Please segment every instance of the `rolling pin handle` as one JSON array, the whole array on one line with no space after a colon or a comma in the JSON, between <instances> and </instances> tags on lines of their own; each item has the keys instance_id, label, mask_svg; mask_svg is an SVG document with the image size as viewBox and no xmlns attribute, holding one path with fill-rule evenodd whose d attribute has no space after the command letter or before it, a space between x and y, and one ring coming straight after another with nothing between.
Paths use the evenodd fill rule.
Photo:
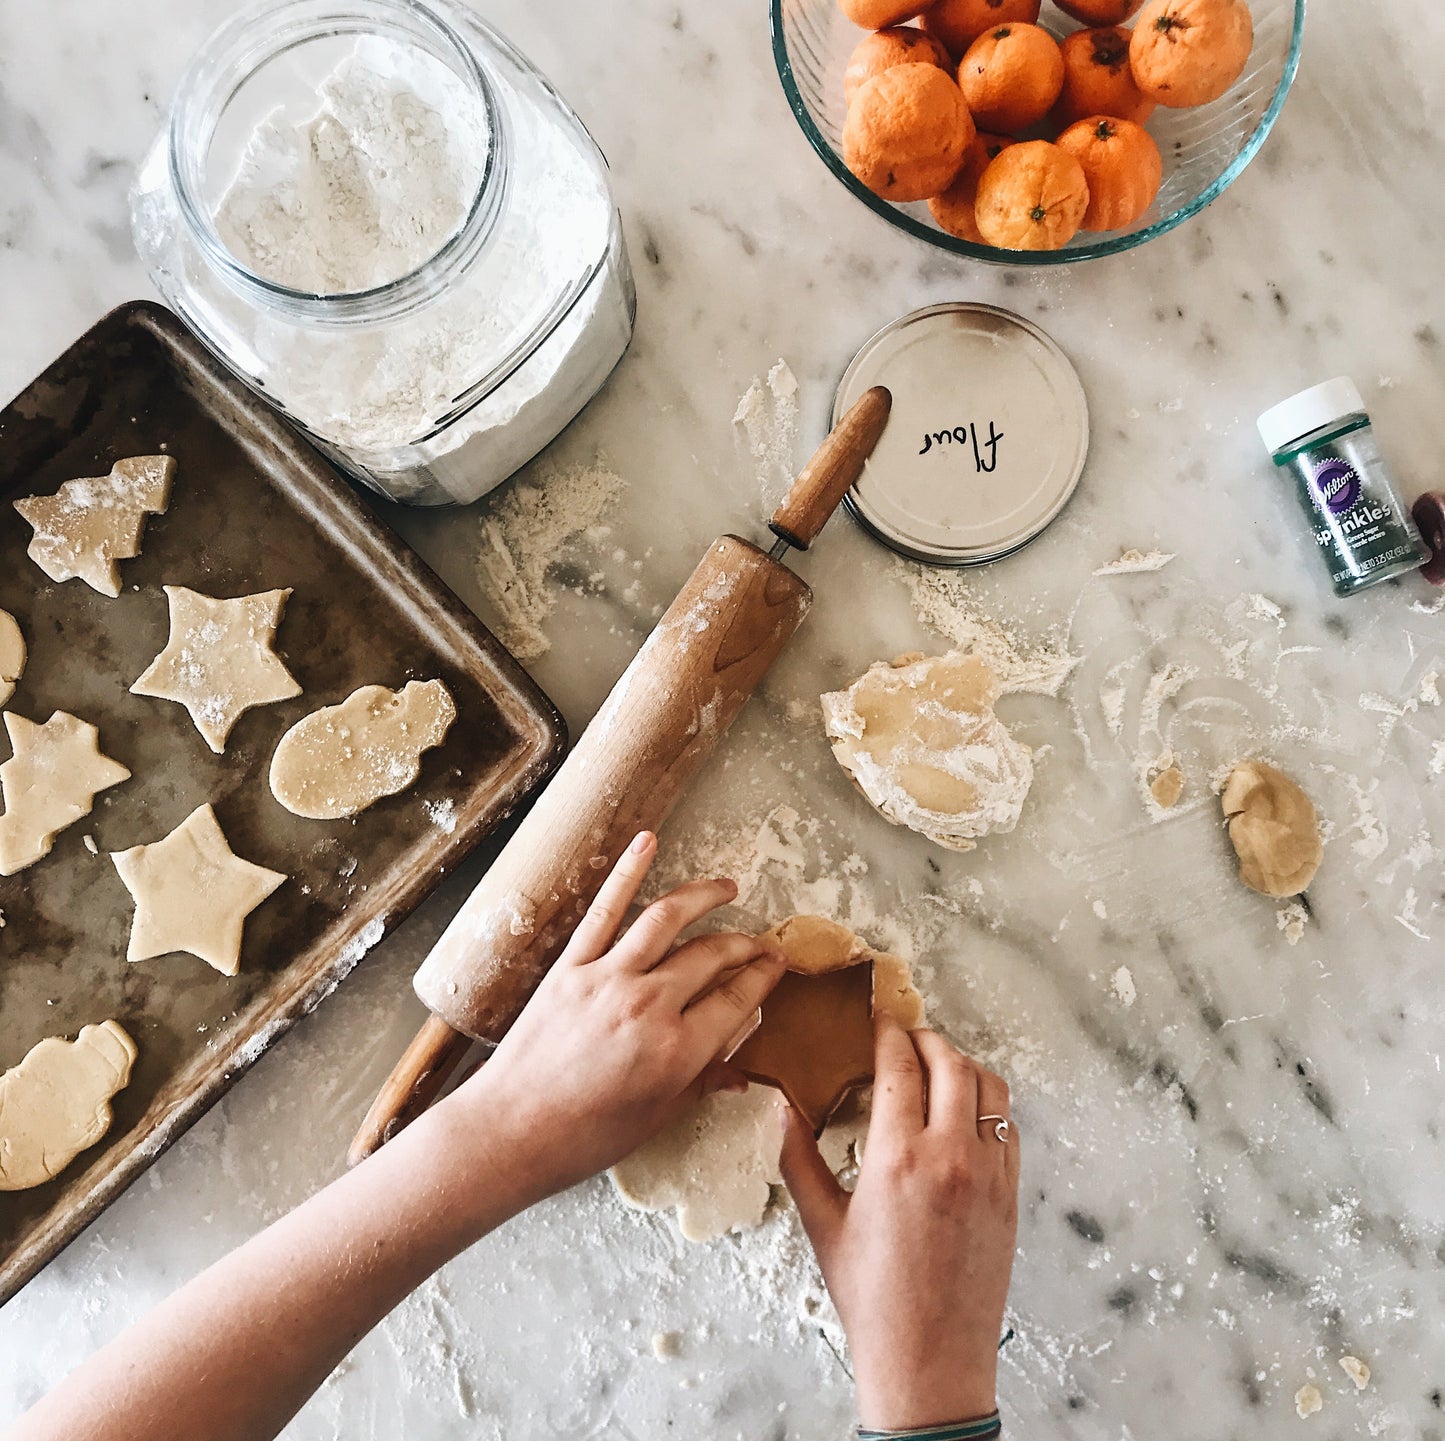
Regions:
<instances>
[{"instance_id":1,"label":"rolling pin handle","mask_svg":"<svg viewBox=\"0 0 1445 1441\"><path fill-rule=\"evenodd\" d=\"M415 1037L375 1099L347 1153L347 1166L357 1166L426 1110L438 1096L472 1045L471 1038L432 1014Z\"/></svg>"},{"instance_id":2,"label":"rolling pin handle","mask_svg":"<svg viewBox=\"0 0 1445 1441\"><path fill-rule=\"evenodd\" d=\"M785 499L768 522L774 534L793 548L806 551L859 475L884 430L891 407L891 393L885 388L877 385L864 392L837 424L798 476Z\"/></svg>"}]
</instances>

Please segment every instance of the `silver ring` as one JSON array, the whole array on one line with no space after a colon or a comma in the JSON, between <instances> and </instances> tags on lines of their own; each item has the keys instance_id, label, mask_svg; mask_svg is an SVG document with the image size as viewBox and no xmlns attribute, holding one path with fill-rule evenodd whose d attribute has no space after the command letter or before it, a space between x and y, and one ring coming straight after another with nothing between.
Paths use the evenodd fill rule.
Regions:
<instances>
[{"instance_id":1,"label":"silver ring","mask_svg":"<svg viewBox=\"0 0 1445 1441\"><path fill-rule=\"evenodd\" d=\"M982 1115L977 1118L980 1125L990 1122L996 1123L994 1127L995 1138L1002 1143L1007 1143L1011 1129L1011 1123L1009 1119L1001 1115Z\"/></svg>"}]
</instances>

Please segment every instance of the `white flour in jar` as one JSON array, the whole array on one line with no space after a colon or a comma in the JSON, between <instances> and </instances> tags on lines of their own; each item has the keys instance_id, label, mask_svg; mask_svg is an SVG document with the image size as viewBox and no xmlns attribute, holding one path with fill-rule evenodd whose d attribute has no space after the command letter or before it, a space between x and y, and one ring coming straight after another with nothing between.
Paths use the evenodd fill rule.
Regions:
<instances>
[{"instance_id":1,"label":"white flour in jar","mask_svg":"<svg viewBox=\"0 0 1445 1441\"><path fill-rule=\"evenodd\" d=\"M625 348L632 329L625 262L598 275L613 235L616 211L586 134L529 92L493 75L509 172L500 211L478 253L445 278L440 294L364 325L282 324L260 311L250 321L256 379L268 396L392 498L426 503L475 500L535 455L594 393ZM397 280L426 264L466 220L494 138L479 98L440 61L386 40L364 36L318 87L319 109L298 119L277 110L258 123L214 218L224 242L242 264L263 278L324 294L340 294Z\"/></svg>"},{"instance_id":2,"label":"white flour in jar","mask_svg":"<svg viewBox=\"0 0 1445 1441\"><path fill-rule=\"evenodd\" d=\"M289 288L316 294L355 292L394 282L430 259L461 226L481 179L491 141L482 102L443 64L422 53L363 39L318 87L319 110L297 123L278 108L255 129L245 148L236 177L220 202L215 218L218 233L228 249L256 275Z\"/></svg>"}]
</instances>

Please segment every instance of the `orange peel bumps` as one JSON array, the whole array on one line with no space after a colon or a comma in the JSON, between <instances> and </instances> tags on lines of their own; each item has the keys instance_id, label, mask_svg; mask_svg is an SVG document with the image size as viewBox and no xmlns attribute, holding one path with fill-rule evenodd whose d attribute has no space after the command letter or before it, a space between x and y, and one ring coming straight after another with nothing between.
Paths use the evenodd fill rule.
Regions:
<instances>
[{"instance_id":1,"label":"orange peel bumps","mask_svg":"<svg viewBox=\"0 0 1445 1441\"><path fill-rule=\"evenodd\" d=\"M1039 25L1011 24L998 27L979 37L969 48L958 68L958 84L977 125L991 132L1015 133L1041 122L1057 102L1064 82L1064 64L1058 43Z\"/></svg>"},{"instance_id":2,"label":"orange peel bumps","mask_svg":"<svg viewBox=\"0 0 1445 1441\"><path fill-rule=\"evenodd\" d=\"M961 59L973 42L989 30L1004 24L1038 22L1042 0L938 0L921 17L920 24L925 32L942 42L956 61Z\"/></svg>"},{"instance_id":3,"label":"orange peel bumps","mask_svg":"<svg viewBox=\"0 0 1445 1441\"><path fill-rule=\"evenodd\" d=\"M1075 157L1083 168L1088 188L1088 203L1080 228L1092 231L1112 231L1131 226L1145 214L1158 192L1164 171L1158 146L1149 133L1136 123L1097 115L1069 127L1058 137L1057 145Z\"/></svg>"},{"instance_id":4,"label":"orange peel bumps","mask_svg":"<svg viewBox=\"0 0 1445 1441\"><path fill-rule=\"evenodd\" d=\"M851 106L857 92L869 79L895 66L905 64L931 64L951 75L954 63L943 44L913 27L891 27L866 36L853 50L844 74L844 93L846 103Z\"/></svg>"},{"instance_id":5,"label":"orange peel bumps","mask_svg":"<svg viewBox=\"0 0 1445 1441\"><path fill-rule=\"evenodd\" d=\"M976 206L977 226L987 243L1001 248L1042 251L1062 248L1078 231L1089 203L1087 179L1078 160L1059 146L1045 141L1028 141L1006 148L987 168L979 184Z\"/></svg>"},{"instance_id":6,"label":"orange peel bumps","mask_svg":"<svg viewBox=\"0 0 1445 1441\"><path fill-rule=\"evenodd\" d=\"M1066 37L1061 45L1065 78L1054 118L1065 126L1098 114L1143 124L1156 109L1156 102L1143 94L1134 80L1129 58L1131 32L1122 26L1080 30Z\"/></svg>"},{"instance_id":7,"label":"orange peel bumps","mask_svg":"<svg viewBox=\"0 0 1445 1441\"><path fill-rule=\"evenodd\" d=\"M888 201L904 202L928 199L946 189L958 173L976 129L958 86L938 67L928 64L905 64L888 69L863 83L850 106L843 130L844 164L867 188Z\"/></svg>"},{"instance_id":8,"label":"orange peel bumps","mask_svg":"<svg viewBox=\"0 0 1445 1441\"><path fill-rule=\"evenodd\" d=\"M1253 23L1249 7L1240 0L1149 0L1139 15L1130 44L1130 66L1139 90L1162 105L1178 108L1207 104L1223 96L1243 72L1253 46Z\"/></svg>"},{"instance_id":9,"label":"orange peel bumps","mask_svg":"<svg viewBox=\"0 0 1445 1441\"><path fill-rule=\"evenodd\" d=\"M970 146L959 174L949 188L929 201L930 211L936 223L948 233L976 244L987 244L977 225L976 204L978 185L989 164L1006 148L1015 143L1010 137L979 132Z\"/></svg>"}]
</instances>

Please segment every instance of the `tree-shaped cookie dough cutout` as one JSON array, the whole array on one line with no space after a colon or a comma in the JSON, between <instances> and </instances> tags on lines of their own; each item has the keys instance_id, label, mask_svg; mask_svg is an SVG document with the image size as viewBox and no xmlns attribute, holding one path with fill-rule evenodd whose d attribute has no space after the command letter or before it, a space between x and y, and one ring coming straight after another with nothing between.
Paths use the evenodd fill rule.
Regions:
<instances>
[{"instance_id":1,"label":"tree-shaped cookie dough cutout","mask_svg":"<svg viewBox=\"0 0 1445 1441\"><path fill-rule=\"evenodd\" d=\"M135 962L183 951L200 958L228 977L238 973L245 918L287 879L286 875L247 861L233 854L209 803L194 810L183 823L158 842L136 846L110 856L136 905L126 959Z\"/></svg>"},{"instance_id":2,"label":"tree-shaped cookie dough cutout","mask_svg":"<svg viewBox=\"0 0 1445 1441\"><path fill-rule=\"evenodd\" d=\"M42 1040L18 1064L0 1076L0 1191L14 1191L38 1186L58 1175L80 1152L95 1144L112 1125L111 1098L128 1084L138 1048L117 1021L109 1020L82 1028L74 1043L55 1036Z\"/></svg>"},{"instance_id":3,"label":"tree-shaped cookie dough cutout","mask_svg":"<svg viewBox=\"0 0 1445 1441\"><path fill-rule=\"evenodd\" d=\"M291 589L280 589L229 599L215 599L183 587L165 586L170 612L170 633L167 646L129 689L135 694L171 700L185 706L213 753L222 753L232 727L247 709L297 696L303 690L271 647Z\"/></svg>"},{"instance_id":4,"label":"tree-shaped cookie dough cutout","mask_svg":"<svg viewBox=\"0 0 1445 1441\"><path fill-rule=\"evenodd\" d=\"M138 556L147 515L164 513L167 507L176 463L170 456L154 455L118 460L107 476L78 478L65 482L54 496L25 498L14 502L14 507L35 531L26 553L53 580L61 582L78 577L100 593L116 598L120 594L121 582L117 561Z\"/></svg>"},{"instance_id":5,"label":"tree-shaped cookie dough cutout","mask_svg":"<svg viewBox=\"0 0 1445 1441\"><path fill-rule=\"evenodd\" d=\"M0 786L5 808L0 817L0 875L11 875L49 854L57 833L91 812L95 794L130 778L130 770L100 752L97 727L58 710L42 726L10 711L3 714L13 754L0 768Z\"/></svg>"}]
</instances>

